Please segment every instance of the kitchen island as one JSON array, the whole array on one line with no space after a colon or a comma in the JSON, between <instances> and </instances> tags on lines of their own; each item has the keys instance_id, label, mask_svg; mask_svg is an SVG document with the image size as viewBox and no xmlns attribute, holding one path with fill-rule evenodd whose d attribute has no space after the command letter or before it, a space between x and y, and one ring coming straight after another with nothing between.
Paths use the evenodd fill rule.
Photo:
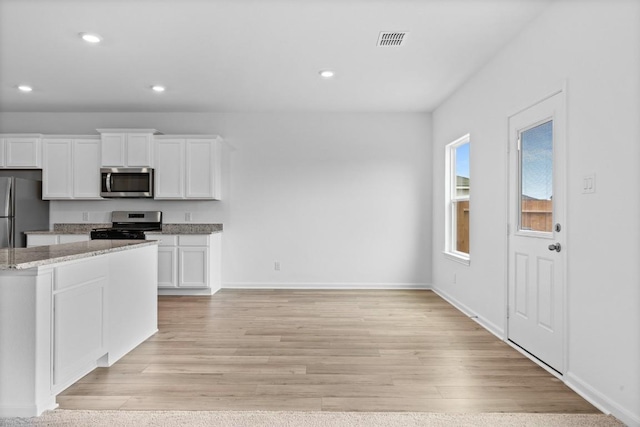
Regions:
<instances>
[{"instance_id":1,"label":"kitchen island","mask_svg":"<svg viewBox=\"0 0 640 427\"><path fill-rule=\"evenodd\" d=\"M98 366L110 366L157 331L157 241L95 240L91 241L29 248L0 249L0 417L35 416L56 407L56 395Z\"/></svg>"},{"instance_id":2,"label":"kitchen island","mask_svg":"<svg viewBox=\"0 0 640 427\"><path fill-rule=\"evenodd\" d=\"M217 223L163 223L160 230L145 231L146 239L158 241L158 295L198 295L205 296L215 294L222 286L221 264L222 256L222 238L223 224ZM52 230L40 231L27 231L27 246L32 247L90 240L89 234L92 229L109 227L113 224L71 223L55 223Z\"/></svg>"}]
</instances>

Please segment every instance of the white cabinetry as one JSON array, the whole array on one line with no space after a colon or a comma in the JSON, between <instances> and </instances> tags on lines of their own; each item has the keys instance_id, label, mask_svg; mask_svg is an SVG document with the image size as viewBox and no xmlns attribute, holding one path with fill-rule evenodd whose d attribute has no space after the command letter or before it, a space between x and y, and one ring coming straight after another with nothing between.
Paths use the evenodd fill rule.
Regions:
<instances>
[{"instance_id":1,"label":"white cabinetry","mask_svg":"<svg viewBox=\"0 0 640 427\"><path fill-rule=\"evenodd\" d=\"M91 237L87 234L42 234L29 233L27 236L27 247L44 246L67 243L89 241Z\"/></svg>"},{"instance_id":2,"label":"white cabinetry","mask_svg":"<svg viewBox=\"0 0 640 427\"><path fill-rule=\"evenodd\" d=\"M100 255L88 253L87 257L75 260L56 262L45 260L54 263L23 269L0 269L0 418L4 417L31 417L40 415L43 411L55 409L57 394L98 366L110 366L157 331L157 249L155 244L146 244Z\"/></svg>"},{"instance_id":3,"label":"white cabinetry","mask_svg":"<svg viewBox=\"0 0 640 427\"><path fill-rule=\"evenodd\" d=\"M41 168L41 134L22 134L16 135L0 134L0 168Z\"/></svg>"},{"instance_id":4,"label":"white cabinetry","mask_svg":"<svg viewBox=\"0 0 640 427\"><path fill-rule=\"evenodd\" d=\"M103 256L81 262L63 265L54 269L53 304L53 367L52 389L55 394L65 388L95 366L95 361L105 354L105 288L107 284L108 268L108 259Z\"/></svg>"},{"instance_id":5,"label":"white cabinetry","mask_svg":"<svg viewBox=\"0 0 640 427\"><path fill-rule=\"evenodd\" d=\"M156 136L155 181L155 199L175 200L188 199L221 200L221 139L216 136L191 136Z\"/></svg>"},{"instance_id":6,"label":"white cabinetry","mask_svg":"<svg viewBox=\"0 0 640 427\"><path fill-rule=\"evenodd\" d=\"M158 255L158 285L160 294L212 294L221 288L221 240L222 232L213 234L201 235L187 234L183 235L147 234L148 239L159 240Z\"/></svg>"},{"instance_id":7,"label":"white cabinetry","mask_svg":"<svg viewBox=\"0 0 640 427\"><path fill-rule=\"evenodd\" d=\"M100 139L94 136L72 137L58 136L54 137L44 137L43 142L43 199L100 199Z\"/></svg>"},{"instance_id":8,"label":"white cabinetry","mask_svg":"<svg viewBox=\"0 0 640 427\"><path fill-rule=\"evenodd\" d=\"M102 143L101 158L101 165L105 167L153 167L153 135L158 132L154 129L97 129L101 134Z\"/></svg>"}]
</instances>

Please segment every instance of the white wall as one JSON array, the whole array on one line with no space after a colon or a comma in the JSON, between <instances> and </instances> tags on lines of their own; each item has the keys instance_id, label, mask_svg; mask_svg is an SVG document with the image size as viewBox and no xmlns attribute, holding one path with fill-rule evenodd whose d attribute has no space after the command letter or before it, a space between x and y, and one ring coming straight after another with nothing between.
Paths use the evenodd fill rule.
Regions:
<instances>
[{"instance_id":1,"label":"white wall","mask_svg":"<svg viewBox=\"0 0 640 427\"><path fill-rule=\"evenodd\" d=\"M433 282L436 290L480 318L480 322L502 335L505 331L506 265L506 150L507 116L543 97L552 89L567 82L568 122L568 215L566 247L568 262L568 369L564 377L570 385L630 425L640 425L640 231L638 223L640 170L640 1L561 1L551 6L487 65L434 112L434 177ZM467 267L444 258L444 145L467 132L471 132L471 265ZM582 195L582 176L596 173L596 194ZM458 283L452 284L454 272Z\"/></svg>"},{"instance_id":2,"label":"white wall","mask_svg":"<svg viewBox=\"0 0 640 427\"><path fill-rule=\"evenodd\" d=\"M156 128L166 134L186 133L219 134L225 141L223 200L186 202L135 200L120 201L52 202L51 222L82 222L82 211L90 212L90 222L109 222L109 212L122 209L156 209L164 211L164 222L184 222L186 212L193 212L193 222L220 222L224 223L223 246L223 281L226 286L252 286L419 287L431 282L431 127L429 114L369 114L289 113L258 114L148 113L2 113L0 117L0 131L21 132L96 134L95 128L124 127ZM280 272L274 270L274 261L282 263Z\"/></svg>"}]
</instances>

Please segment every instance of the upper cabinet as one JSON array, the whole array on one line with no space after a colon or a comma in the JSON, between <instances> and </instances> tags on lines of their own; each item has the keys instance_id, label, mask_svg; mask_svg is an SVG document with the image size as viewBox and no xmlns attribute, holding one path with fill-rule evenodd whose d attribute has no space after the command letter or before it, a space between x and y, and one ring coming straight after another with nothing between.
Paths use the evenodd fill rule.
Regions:
<instances>
[{"instance_id":1,"label":"upper cabinet","mask_svg":"<svg viewBox=\"0 0 640 427\"><path fill-rule=\"evenodd\" d=\"M102 141L101 158L101 165L104 167L153 167L154 151L153 135L159 132L154 129L96 129L100 132Z\"/></svg>"},{"instance_id":2,"label":"upper cabinet","mask_svg":"<svg viewBox=\"0 0 640 427\"><path fill-rule=\"evenodd\" d=\"M186 199L221 200L221 138L217 136L200 136L194 135L176 136L164 135L155 137L156 144L155 161L155 199L177 200Z\"/></svg>"},{"instance_id":3,"label":"upper cabinet","mask_svg":"<svg viewBox=\"0 0 640 427\"><path fill-rule=\"evenodd\" d=\"M41 134L35 134L5 135L0 134L0 168L41 168Z\"/></svg>"},{"instance_id":4,"label":"upper cabinet","mask_svg":"<svg viewBox=\"0 0 640 427\"><path fill-rule=\"evenodd\" d=\"M100 199L100 138L96 136L59 136L51 137L45 136L42 141L43 147L43 199Z\"/></svg>"}]
</instances>

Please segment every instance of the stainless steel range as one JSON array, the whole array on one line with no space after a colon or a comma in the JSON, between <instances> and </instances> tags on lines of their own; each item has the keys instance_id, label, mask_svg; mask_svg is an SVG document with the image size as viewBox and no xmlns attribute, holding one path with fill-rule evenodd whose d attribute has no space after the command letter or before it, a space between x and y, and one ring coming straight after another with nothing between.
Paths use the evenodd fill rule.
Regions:
<instances>
[{"instance_id":1,"label":"stainless steel range","mask_svg":"<svg viewBox=\"0 0 640 427\"><path fill-rule=\"evenodd\" d=\"M162 228L162 211L112 211L112 227L106 228L93 229L90 234L91 239L121 239L142 240L146 239L145 232L150 231L160 231Z\"/></svg>"}]
</instances>

